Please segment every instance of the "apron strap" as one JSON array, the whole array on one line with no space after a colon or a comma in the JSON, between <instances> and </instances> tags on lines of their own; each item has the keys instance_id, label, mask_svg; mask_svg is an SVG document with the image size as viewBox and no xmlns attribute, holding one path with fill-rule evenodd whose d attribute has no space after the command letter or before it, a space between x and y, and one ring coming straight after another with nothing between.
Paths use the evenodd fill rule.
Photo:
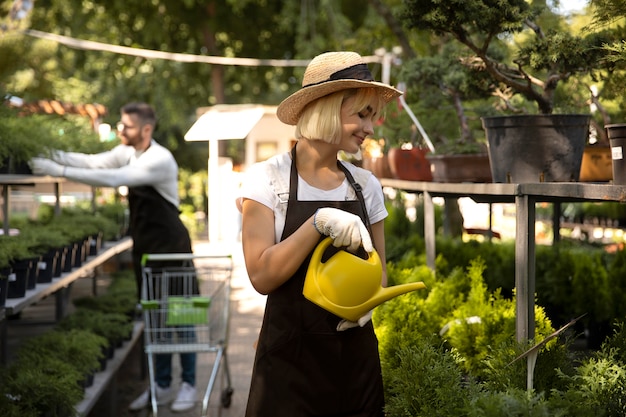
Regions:
<instances>
[{"instance_id":1,"label":"apron strap","mask_svg":"<svg viewBox=\"0 0 626 417\"><path fill-rule=\"evenodd\" d=\"M372 233L371 226L368 213L365 205L365 201L362 192L362 187L354 178L346 166L341 161L337 160L337 165L344 173L348 181L354 190L363 212L364 222L371 237ZM296 149L297 143L291 148L292 163L291 168L289 196L290 200L297 199L298 180L296 164Z\"/></svg>"}]
</instances>

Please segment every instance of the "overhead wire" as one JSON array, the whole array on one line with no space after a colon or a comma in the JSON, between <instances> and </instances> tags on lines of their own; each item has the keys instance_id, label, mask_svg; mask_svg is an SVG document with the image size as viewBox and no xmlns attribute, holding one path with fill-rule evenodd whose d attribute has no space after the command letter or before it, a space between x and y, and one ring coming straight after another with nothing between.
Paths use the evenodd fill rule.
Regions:
<instances>
[{"instance_id":1,"label":"overhead wire","mask_svg":"<svg viewBox=\"0 0 626 417\"><path fill-rule=\"evenodd\" d=\"M250 66L297 67L306 67L311 60L277 59L267 59L213 56L168 52L138 48L81 39L30 29L26 29L21 31L25 35L56 42L72 48L84 50L101 51L146 58L147 59L160 59L186 63L205 63L215 65ZM375 56L363 56L364 62L374 63L378 63L382 62L382 57L373 55Z\"/></svg>"}]
</instances>

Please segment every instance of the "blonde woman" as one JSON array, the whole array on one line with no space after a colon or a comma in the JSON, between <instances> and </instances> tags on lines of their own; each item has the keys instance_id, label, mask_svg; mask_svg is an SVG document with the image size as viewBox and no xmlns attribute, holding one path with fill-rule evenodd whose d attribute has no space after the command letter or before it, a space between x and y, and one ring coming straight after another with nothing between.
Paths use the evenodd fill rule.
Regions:
<instances>
[{"instance_id":1,"label":"blonde woman","mask_svg":"<svg viewBox=\"0 0 626 417\"><path fill-rule=\"evenodd\" d=\"M331 236L334 245L355 252L376 250L385 266L384 219L387 215L380 183L370 172L338 160L337 152L357 153L365 138L373 134L373 127L385 105L401 94L398 90L374 80L362 57L353 52L331 52L316 56L306 68L301 89L284 100L278 108L277 115L282 122L296 126L297 143L290 152L278 155L251 167L246 174L238 204L242 214L242 240L246 268L252 284L259 293L268 295L265 313L258 343L246 417L355 416L383 416L384 399L378 345L369 314L354 323L346 321L305 299L302 293L304 278L312 251L324 237Z\"/></svg>"}]
</instances>

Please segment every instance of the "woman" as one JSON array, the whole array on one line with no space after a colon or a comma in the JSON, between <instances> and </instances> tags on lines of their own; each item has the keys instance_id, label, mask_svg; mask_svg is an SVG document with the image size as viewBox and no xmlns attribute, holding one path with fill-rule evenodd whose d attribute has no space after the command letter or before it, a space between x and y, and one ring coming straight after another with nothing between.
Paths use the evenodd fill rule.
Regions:
<instances>
[{"instance_id":1,"label":"woman","mask_svg":"<svg viewBox=\"0 0 626 417\"><path fill-rule=\"evenodd\" d=\"M365 138L370 135L384 105L401 94L398 90L375 81L362 58L354 52L330 52L315 57L305 71L302 89L285 99L278 108L277 115L282 122L296 126L297 145L291 151L250 167L246 175L238 205L242 213L242 238L245 263L251 283L258 292L268 295L264 318L258 344L246 413L246 417L289 416L383 416L384 399L377 340L368 314L356 323L348 322L305 299L302 293L304 279L312 251L325 235L334 239L332 244L354 252L361 247L369 253L375 248L385 266L383 219L387 216L381 185L371 173L337 159L337 152L358 153ZM387 279L383 270L383 285Z\"/></svg>"}]
</instances>

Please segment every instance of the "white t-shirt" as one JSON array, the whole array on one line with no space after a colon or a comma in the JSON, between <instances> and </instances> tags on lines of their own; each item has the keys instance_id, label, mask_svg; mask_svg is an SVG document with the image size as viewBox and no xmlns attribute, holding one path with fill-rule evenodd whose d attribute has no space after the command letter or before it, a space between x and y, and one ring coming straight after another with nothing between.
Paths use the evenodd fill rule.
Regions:
<instances>
[{"instance_id":1,"label":"white t-shirt","mask_svg":"<svg viewBox=\"0 0 626 417\"><path fill-rule=\"evenodd\" d=\"M120 144L109 151L96 154L88 154L56 151L52 158L58 163L66 166L65 177L72 180L94 186L117 187L124 185L129 187L138 186L151 186L168 201L178 207L179 203L178 188L178 164L169 150L152 140L149 148L144 151L138 151L133 147Z\"/></svg>"},{"instance_id":2,"label":"white t-shirt","mask_svg":"<svg viewBox=\"0 0 626 417\"><path fill-rule=\"evenodd\" d=\"M257 163L248 168L243 179L239 199L251 199L260 203L273 210L275 218L275 241L279 242L284 229L289 192L289 183L291 164L290 153L286 152L275 156L265 161ZM350 163L342 162L353 176L356 182L360 184L371 225L385 219L388 214L384 202L384 197L381 184L371 172L355 166ZM337 188L330 190L323 190L311 186L299 176L298 181L298 200L305 201L324 200L328 201L357 200L356 194L347 179Z\"/></svg>"}]
</instances>

